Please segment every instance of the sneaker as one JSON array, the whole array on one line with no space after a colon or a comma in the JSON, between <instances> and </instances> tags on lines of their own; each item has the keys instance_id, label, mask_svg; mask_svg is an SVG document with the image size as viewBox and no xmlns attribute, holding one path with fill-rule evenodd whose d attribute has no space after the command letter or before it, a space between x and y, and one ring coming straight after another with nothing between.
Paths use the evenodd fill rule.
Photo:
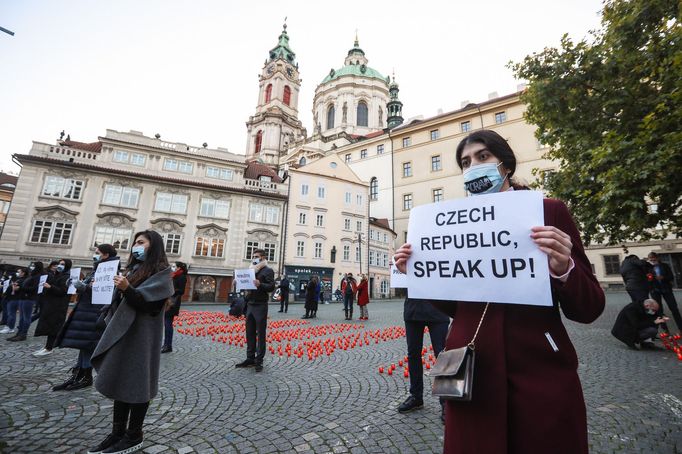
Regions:
<instances>
[{"instance_id":1,"label":"sneaker","mask_svg":"<svg viewBox=\"0 0 682 454\"><path fill-rule=\"evenodd\" d=\"M103 450L101 454L129 454L140 450L143 445L143 435L141 431L136 434L126 431L125 435L118 441L108 448Z\"/></svg>"},{"instance_id":2,"label":"sneaker","mask_svg":"<svg viewBox=\"0 0 682 454\"><path fill-rule=\"evenodd\" d=\"M398 413L406 413L423 407L423 399L419 399L412 395L410 395L398 408Z\"/></svg>"},{"instance_id":3,"label":"sneaker","mask_svg":"<svg viewBox=\"0 0 682 454\"><path fill-rule=\"evenodd\" d=\"M1 331L0 329L0 334L12 334L16 332L16 330L8 327L9 326L5 326Z\"/></svg>"},{"instance_id":4,"label":"sneaker","mask_svg":"<svg viewBox=\"0 0 682 454\"><path fill-rule=\"evenodd\" d=\"M64 390L70 385L76 382L80 377L80 369L76 367L71 369L71 376L64 382L62 384L56 385L51 389L54 391L59 391Z\"/></svg>"},{"instance_id":5,"label":"sneaker","mask_svg":"<svg viewBox=\"0 0 682 454\"><path fill-rule=\"evenodd\" d=\"M246 360L240 363L235 364L235 367L238 368L243 368L252 367L256 365L256 364L255 360L251 359L246 359Z\"/></svg>"},{"instance_id":6,"label":"sneaker","mask_svg":"<svg viewBox=\"0 0 682 454\"><path fill-rule=\"evenodd\" d=\"M121 440L123 436L119 434L116 434L112 432L99 444L95 447L92 448L87 451L87 454L101 454L104 450L109 448Z\"/></svg>"},{"instance_id":7,"label":"sneaker","mask_svg":"<svg viewBox=\"0 0 682 454\"><path fill-rule=\"evenodd\" d=\"M257 363L256 365L255 363L255 372L262 372L263 368L263 365L261 363Z\"/></svg>"},{"instance_id":8,"label":"sneaker","mask_svg":"<svg viewBox=\"0 0 682 454\"><path fill-rule=\"evenodd\" d=\"M53 353L53 350L48 350L44 348L40 350L33 353L32 355L37 357L49 355Z\"/></svg>"}]
</instances>

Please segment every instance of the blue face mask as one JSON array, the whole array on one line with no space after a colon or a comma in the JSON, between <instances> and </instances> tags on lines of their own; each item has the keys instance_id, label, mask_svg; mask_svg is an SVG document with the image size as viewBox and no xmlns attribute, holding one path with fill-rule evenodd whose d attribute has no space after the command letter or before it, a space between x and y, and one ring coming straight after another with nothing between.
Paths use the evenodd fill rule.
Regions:
<instances>
[{"instance_id":1,"label":"blue face mask","mask_svg":"<svg viewBox=\"0 0 682 454\"><path fill-rule=\"evenodd\" d=\"M139 261L143 261L145 257L145 250L144 246L138 245L132 247L131 252L134 258L138 260Z\"/></svg>"},{"instance_id":2,"label":"blue face mask","mask_svg":"<svg viewBox=\"0 0 682 454\"><path fill-rule=\"evenodd\" d=\"M63 272L65 268L65 266L60 264L60 266L59 264L56 268L56 270L59 272Z\"/></svg>"},{"instance_id":3,"label":"blue face mask","mask_svg":"<svg viewBox=\"0 0 682 454\"><path fill-rule=\"evenodd\" d=\"M101 260L101 255L99 254L94 254L92 257L93 262L97 263L98 262Z\"/></svg>"},{"instance_id":4,"label":"blue face mask","mask_svg":"<svg viewBox=\"0 0 682 454\"><path fill-rule=\"evenodd\" d=\"M463 172L465 190L474 195L489 194L499 192L505 181L507 176L503 178L500 174L498 168L502 163L491 163L481 164L473 166Z\"/></svg>"}]
</instances>

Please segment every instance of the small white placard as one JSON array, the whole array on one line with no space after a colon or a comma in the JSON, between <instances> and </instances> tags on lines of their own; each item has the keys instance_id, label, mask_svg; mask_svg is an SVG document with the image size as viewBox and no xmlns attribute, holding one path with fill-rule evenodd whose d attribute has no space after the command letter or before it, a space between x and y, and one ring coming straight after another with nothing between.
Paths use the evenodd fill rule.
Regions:
<instances>
[{"instance_id":1,"label":"small white placard","mask_svg":"<svg viewBox=\"0 0 682 454\"><path fill-rule=\"evenodd\" d=\"M407 275L401 272L397 268L393 263L389 263L390 275L390 288L407 288Z\"/></svg>"},{"instance_id":2,"label":"small white placard","mask_svg":"<svg viewBox=\"0 0 682 454\"><path fill-rule=\"evenodd\" d=\"M39 281L37 294L42 294L44 289L44 284L46 283L48 276L46 273L45 275L41 275Z\"/></svg>"},{"instance_id":3,"label":"small white placard","mask_svg":"<svg viewBox=\"0 0 682 454\"><path fill-rule=\"evenodd\" d=\"M255 279L255 273L254 269L248 268L250 269L243 269L235 270L234 273L236 285L236 291L238 292L242 290L255 290L256 288L253 283Z\"/></svg>"},{"instance_id":4,"label":"small white placard","mask_svg":"<svg viewBox=\"0 0 682 454\"><path fill-rule=\"evenodd\" d=\"M103 305L111 304L114 291L115 288L113 278L117 275L119 267L119 260L103 262L98 265L93 281L92 290L92 304Z\"/></svg>"},{"instance_id":5,"label":"small white placard","mask_svg":"<svg viewBox=\"0 0 682 454\"><path fill-rule=\"evenodd\" d=\"M80 279L80 276L81 268L72 268L70 271L70 278L71 282L76 281ZM67 294L71 295L76 293L76 288L71 284L70 284L67 291Z\"/></svg>"}]
</instances>

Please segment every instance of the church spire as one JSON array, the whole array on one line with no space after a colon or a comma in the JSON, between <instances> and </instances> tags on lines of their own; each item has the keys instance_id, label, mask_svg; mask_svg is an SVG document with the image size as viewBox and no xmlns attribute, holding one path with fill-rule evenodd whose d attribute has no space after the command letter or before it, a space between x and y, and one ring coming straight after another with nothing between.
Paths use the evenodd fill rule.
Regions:
<instances>
[{"instance_id":1,"label":"church spire","mask_svg":"<svg viewBox=\"0 0 682 454\"><path fill-rule=\"evenodd\" d=\"M295 53L291 49L289 45L289 37L287 31L286 17L283 25L283 29L278 39L278 44L274 48L270 50L269 55L269 62L273 61L279 58L281 58L288 62L288 63L295 64Z\"/></svg>"},{"instance_id":2,"label":"church spire","mask_svg":"<svg viewBox=\"0 0 682 454\"><path fill-rule=\"evenodd\" d=\"M393 73L392 81L389 86L389 90L390 100L387 104L387 125L389 129L395 128L403 123L402 111L403 103L398 99L399 91L399 87L395 80L395 76Z\"/></svg>"}]
</instances>

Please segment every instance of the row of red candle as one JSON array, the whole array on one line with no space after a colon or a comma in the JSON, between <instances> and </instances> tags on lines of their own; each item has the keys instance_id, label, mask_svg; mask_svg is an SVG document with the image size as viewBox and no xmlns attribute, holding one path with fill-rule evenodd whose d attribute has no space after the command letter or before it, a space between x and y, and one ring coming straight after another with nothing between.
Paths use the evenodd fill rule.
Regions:
<instances>
[{"instance_id":1,"label":"row of red candle","mask_svg":"<svg viewBox=\"0 0 682 454\"><path fill-rule=\"evenodd\" d=\"M435 357L433 353L433 345L428 347L423 347L421 353L421 362L426 370L430 370L435 362ZM398 361L398 366L403 368L403 378L409 378L408 356L406 356ZM397 364L393 363L387 366L379 366L378 370L379 374L383 374L384 372L388 375L392 375L396 369L396 365Z\"/></svg>"}]
</instances>

